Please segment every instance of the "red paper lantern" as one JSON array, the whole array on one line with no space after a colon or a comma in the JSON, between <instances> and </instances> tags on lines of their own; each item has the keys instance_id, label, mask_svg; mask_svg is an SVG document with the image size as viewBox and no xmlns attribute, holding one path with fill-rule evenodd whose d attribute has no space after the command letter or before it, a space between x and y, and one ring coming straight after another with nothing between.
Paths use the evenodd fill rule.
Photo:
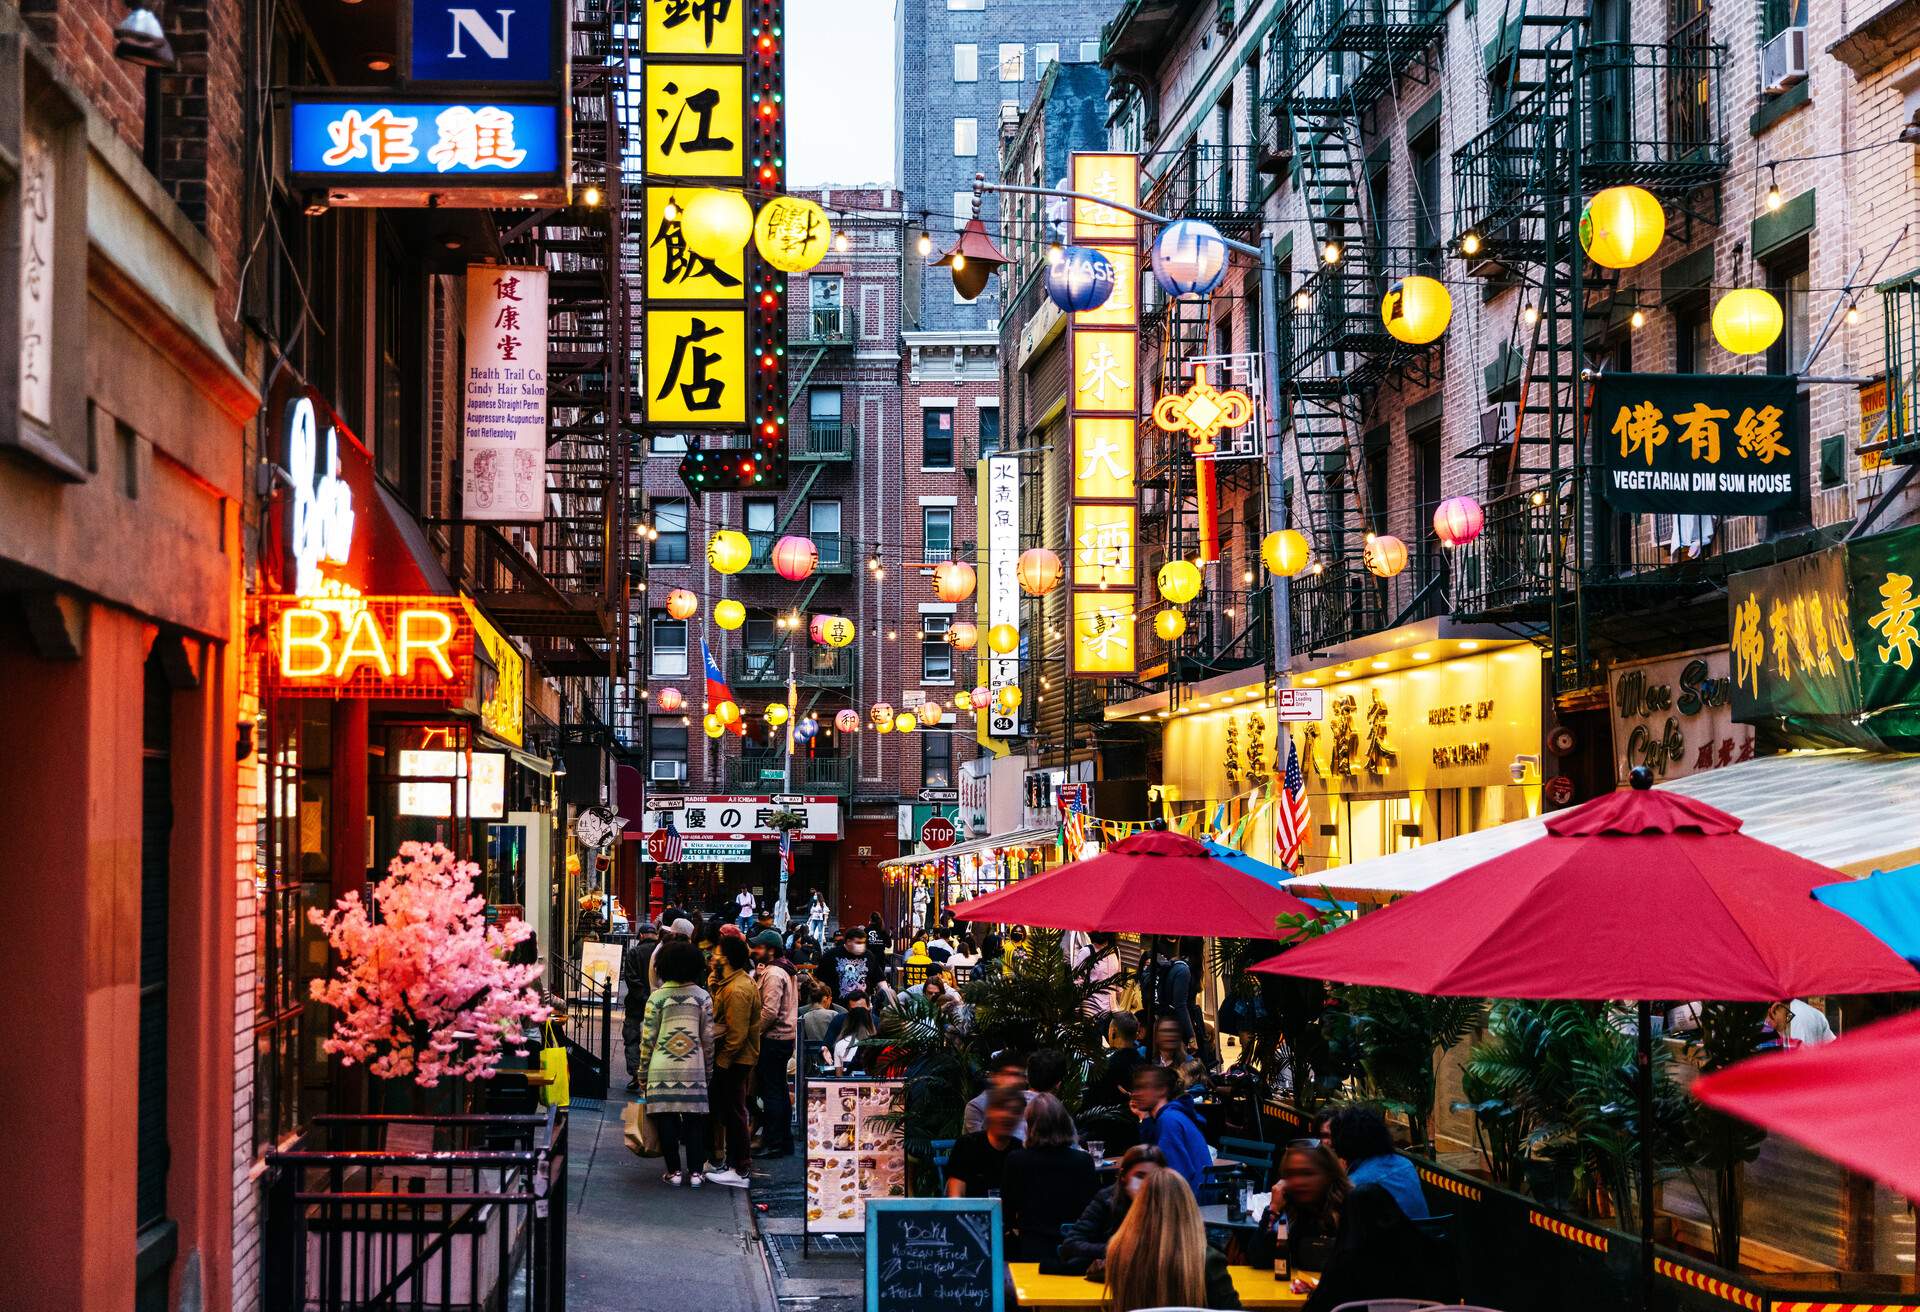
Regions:
<instances>
[{"instance_id":1,"label":"red paper lantern","mask_svg":"<svg viewBox=\"0 0 1920 1312\"><path fill-rule=\"evenodd\" d=\"M811 576L818 562L818 552L814 543L804 536L789 535L779 539L774 546L771 557L774 569L783 578L791 582L797 582Z\"/></svg>"},{"instance_id":2,"label":"red paper lantern","mask_svg":"<svg viewBox=\"0 0 1920 1312\"><path fill-rule=\"evenodd\" d=\"M937 597L943 602L960 603L973 595L977 583L974 567L963 562L947 561L937 565L934 570L934 590Z\"/></svg>"},{"instance_id":3,"label":"red paper lantern","mask_svg":"<svg viewBox=\"0 0 1920 1312\"><path fill-rule=\"evenodd\" d=\"M836 713L834 722L837 729L843 733L852 733L858 731L861 723L859 713L851 708L844 708Z\"/></svg>"},{"instance_id":4,"label":"red paper lantern","mask_svg":"<svg viewBox=\"0 0 1920 1312\"><path fill-rule=\"evenodd\" d=\"M683 588L676 588L669 592L666 603L666 608L670 616L675 619L684 620L690 618L699 611L699 597L691 591Z\"/></svg>"},{"instance_id":5,"label":"red paper lantern","mask_svg":"<svg viewBox=\"0 0 1920 1312\"><path fill-rule=\"evenodd\" d=\"M661 689L655 698L655 704L662 712L677 712L683 709L685 702L684 694L676 687L669 686Z\"/></svg>"},{"instance_id":6,"label":"red paper lantern","mask_svg":"<svg viewBox=\"0 0 1920 1312\"><path fill-rule=\"evenodd\" d=\"M1432 521L1436 536L1446 547L1458 547L1474 541L1484 529L1484 509L1473 497L1458 496L1445 499L1436 508Z\"/></svg>"}]
</instances>

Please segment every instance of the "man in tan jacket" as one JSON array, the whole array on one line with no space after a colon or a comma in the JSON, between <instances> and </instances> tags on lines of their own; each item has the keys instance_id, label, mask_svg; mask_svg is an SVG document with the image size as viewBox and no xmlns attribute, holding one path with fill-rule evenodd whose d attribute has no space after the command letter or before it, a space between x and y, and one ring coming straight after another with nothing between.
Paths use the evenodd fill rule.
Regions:
<instances>
[{"instance_id":1,"label":"man in tan jacket","mask_svg":"<svg viewBox=\"0 0 1920 1312\"><path fill-rule=\"evenodd\" d=\"M787 1067L794 1055L798 1016L798 990L790 962L785 960L783 941L778 931L766 930L754 935L750 942L755 974L761 998L761 1044L757 1067L756 1087L760 1119L761 1157L788 1157L794 1152L793 1128L792 1078Z\"/></svg>"},{"instance_id":2,"label":"man in tan jacket","mask_svg":"<svg viewBox=\"0 0 1920 1312\"><path fill-rule=\"evenodd\" d=\"M749 1184L751 1149L747 1102L760 1049L762 1003L759 989L749 971L749 950L744 937L721 935L718 946L717 978L713 986L715 1048L709 1095L715 1122L724 1137L725 1157L722 1170L708 1170L705 1178L712 1183L744 1188Z\"/></svg>"}]
</instances>

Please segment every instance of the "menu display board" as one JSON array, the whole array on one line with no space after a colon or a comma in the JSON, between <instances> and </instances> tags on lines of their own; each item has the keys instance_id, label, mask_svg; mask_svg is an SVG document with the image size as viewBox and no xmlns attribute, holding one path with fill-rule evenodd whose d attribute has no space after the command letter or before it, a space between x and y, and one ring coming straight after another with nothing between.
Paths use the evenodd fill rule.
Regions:
<instances>
[{"instance_id":1,"label":"menu display board","mask_svg":"<svg viewBox=\"0 0 1920 1312\"><path fill-rule=\"evenodd\" d=\"M865 1312L1001 1312L1004 1306L1003 1249L999 1199L880 1199L867 1209L866 1235L867 1267Z\"/></svg>"},{"instance_id":2,"label":"menu display board","mask_svg":"<svg viewBox=\"0 0 1920 1312\"><path fill-rule=\"evenodd\" d=\"M806 1230L819 1233L860 1233L866 1228L866 1205L869 1200L907 1197L907 1181L903 1123L906 1107L904 1084L877 1080L809 1081L806 1111Z\"/></svg>"}]
</instances>

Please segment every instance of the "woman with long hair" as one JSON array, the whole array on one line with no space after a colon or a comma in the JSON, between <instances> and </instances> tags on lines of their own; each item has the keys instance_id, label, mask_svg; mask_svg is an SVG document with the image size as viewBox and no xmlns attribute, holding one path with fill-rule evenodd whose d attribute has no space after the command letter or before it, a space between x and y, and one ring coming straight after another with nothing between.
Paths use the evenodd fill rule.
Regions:
<instances>
[{"instance_id":1,"label":"woman with long hair","mask_svg":"<svg viewBox=\"0 0 1920 1312\"><path fill-rule=\"evenodd\" d=\"M636 1073L644 1083L647 1114L659 1132L666 1168L663 1179L668 1186L701 1186L709 1103L709 1085L715 1045L712 998L703 986L707 968L701 951L690 942L676 937L657 949L653 963L661 983L646 999Z\"/></svg>"},{"instance_id":2,"label":"woman with long hair","mask_svg":"<svg viewBox=\"0 0 1920 1312\"><path fill-rule=\"evenodd\" d=\"M1062 1230L1081 1215L1098 1189L1097 1171L1090 1155L1076 1146L1074 1122L1060 1100L1051 1093L1037 1093L1025 1108L1026 1134L1023 1146L1015 1150L1008 1159L1002 1185L1004 1227L1008 1235L1009 1260L1042 1262L1054 1259L1060 1249Z\"/></svg>"},{"instance_id":3,"label":"woman with long hair","mask_svg":"<svg viewBox=\"0 0 1920 1312\"><path fill-rule=\"evenodd\" d=\"M862 1044L876 1035L877 1029L872 1011L863 998L854 999L840 1025L837 1036L825 1055L835 1074L842 1075L867 1070L870 1064L867 1051Z\"/></svg>"},{"instance_id":4,"label":"woman with long hair","mask_svg":"<svg viewBox=\"0 0 1920 1312\"><path fill-rule=\"evenodd\" d=\"M1258 1250L1264 1246L1269 1261L1276 1245L1277 1223L1284 1218L1288 1228L1288 1256L1291 1269L1319 1273L1326 1270L1352 1188L1339 1159L1321 1142L1297 1139L1284 1150L1263 1229L1264 1244L1254 1246L1256 1264L1262 1264Z\"/></svg>"},{"instance_id":5,"label":"woman with long hair","mask_svg":"<svg viewBox=\"0 0 1920 1312\"><path fill-rule=\"evenodd\" d=\"M1238 1309L1242 1306L1233 1285L1224 1256L1208 1247L1199 1208L1186 1181L1174 1170L1159 1170L1148 1176L1107 1247L1105 1290L1109 1312L1139 1312L1143 1309L1180 1308Z\"/></svg>"},{"instance_id":6,"label":"woman with long hair","mask_svg":"<svg viewBox=\"0 0 1920 1312\"><path fill-rule=\"evenodd\" d=\"M1067 1230L1060 1245L1060 1259L1077 1267L1090 1268L1105 1261L1109 1242L1128 1212L1134 1198L1143 1186L1147 1176L1167 1166L1167 1159L1160 1149L1152 1145L1138 1144L1127 1149L1118 1162L1117 1177L1113 1186L1096 1194L1079 1217Z\"/></svg>"}]
</instances>

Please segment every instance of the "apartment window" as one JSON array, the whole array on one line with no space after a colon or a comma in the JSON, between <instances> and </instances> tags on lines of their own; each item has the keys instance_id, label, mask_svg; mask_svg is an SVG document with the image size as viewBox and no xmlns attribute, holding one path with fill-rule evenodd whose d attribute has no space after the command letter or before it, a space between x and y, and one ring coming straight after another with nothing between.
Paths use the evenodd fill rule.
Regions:
<instances>
[{"instance_id":1,"label":"apartment window","mask_svg":"<svg viewBox=\"0 0 1920 1312\"><path fill-rule=\"evenodd\" d=\"M1036 43L1034 55L1036 78L1043 77L1048 67L1060 61L1060 44L1056 42Z\"/></svg>"},{"instance_id":2,"label":"apartment window","mask_svg":"<svg viewBox=\"0 0 1920 1312\"><path fill-rule=\"evenodd\" d=\"M744 513L745 531L749 534L770 534L774 532L776 519L776 502L770 498L749 498L744 503Z\"/></svg>"},{"instance_id":3,"label":"apartment window","mask_svg":"<svg viewBox=\"0 0 1920 1312\"><path fill-rule=\"evenodd\" d=\"M662 610L651 614L650 673L655 677L678 678L685 677L688 672L688 626L686 621L673 619Z\"/></svg>"},{"instance_id":4,"label":"apartment window","mask_svg":"<svg viewBox=\"0 0 1920 1312\"><path fill-rule=\"evenodd\" d=\"M688 564L688 536L689 502L684 499L657 499L652 502L652 525L659 535L652 543L650 555L652 563L662 565Z\"/></svg>"},{"instance_id":5,"label":"apartment window","mask_svg":"<svg viewBox=\"0 0 1920 1312\"><path fill-rule=\"evenodd\" d=\"M1022 82L1025 75L1025 46L1021 43L1004 43L999 46L998 71L999 79L1002 83Z\"/></svg>"},{"instance_id":6,"label":"apartment window","mask_svg":"<svg viewBox=\"0 0 1920 1312\"><path fill-rule=\"evenodd\" d=\"M680 774L684 780L686 774L685 767L688 761L689 729L680 716L650 718L648 725L648 752L650 760L677 762L682 766Z\"/></svg>"},{"instance_id":7,"label":"apartment window","mask_svg":"<svg viewBox=\"0 0 1920 1312\"><path fill-rule=\"evenodd\" d=\"M947 8L951 11L982 11L985 7L985 0L947 0Z\"/></svg>"},{"instance_id":8,"label":"apartment window","mask_svg":"<svg viewBox=\"0 0 1920 1312\"><path fill-rule=\"evenodd\" d=\"M954 676L952 647L947 640L947 633L952 622L952 616L944 613L922 613L921 618L921 681L929 683L951 683Z\"/></svg>"},{"instance_id":9,"label":"apartment window","mask_svg":"<svg viewBox=\"0 0 1920 1312\"><path fill-rule=\"evenodd\" d=\"M1438 539L1432 527L1433 512L1442 498L1441 480L1442 475L1441 431L1439 424L1408 435L1412 457L1416 522L1420 527L1419 555L1415 563L1417 586L1423 586L1432 581L1439 568L1440 551Z\"/></svg>"},{"instance_id":10,"label":"apartment window","mask_svg":"<svg viewBox=\"0 0 1920 1312\"><path fill-rule=\"evenodd\" d=\"M922 467L926 469L950 469L955 467L955 410L947 407L928 407L923 409L923 442Z\"/></svg>"},{"instance_id":11,"label":"apartment window","mask_svg":"<svg viewBox=\"0 0 1920 1312\"><path fill-rule=\"evenodd\" d=\"M841 337L845 326L844 293L844 279L839 275L811 275L808 280L811 337L815 340L835 340Z\"/></svg>"},{"instance_id":12,"label":"apartment window","mask_svg":"<svg viewBox=\"0 0 1920 1312\"><path fill-rule=\"evenodd\" d=\"M923 553L925 560L933 563L952 559L952 546L953 510L949 507L923 507Z\"/></svg>"},{"instance_id":13,"label":"apartment window","mask_svg":"<svg viewBox=\"0 0 1920 1312\"><path fill-rule=\"evenodd\" d=\"M1441 218L1446 198L1442 196L1440 136L1437 124L1421 134L1410 146L1413 188L1414 243L1421 266L1429 271L1437 271L1442 255Z\"/></svg>"},{"instance_id":14,"label":"apartment window","mask_svg":"<svg viewBox=\"0 0 1920 1312\"><path fill-rule=\"evenodd\" d=\"M972 217L973 193L971 189L953 191L952 196L952 210L954 230L957 232L963 229Z\"/></svg>"},{"instance_id":15,"label":"apartment window","mask_svg":"<svg viewBox=\"0 0 1920 1312\"><path fill-rule=\"evenodd\" d=\"M1767 357L1768 373L1787 374L1803 366L1812 340L1808 249L1803 241L1770 257L1766 265L1768 288L1780 303L1784 313L1784 331L1769 349ZM1795 425L1803 449L1797 454L1800 491L1793 502L1769 516L1769 532L1776 534L1806 528L1812 523L1811 478L1818 470L1810 459L1810 391L1804 384L1797 390Z\"/></svg>"},{"instance_id":16,"label":"apartment window","mask_svg":"<svg viewBox=\"0 0 1920 1312\"><path fill-rule=\"evenodd\" d=\"M953 154L957 157L975 157L978 152L978 119L973 117L957 118L953 121Z\"/></svg>"},{"instance_id":17,"label":"apartment window","mask_svg":"<svg viewBox=\"0 0 1920 1312\"><path fill-rule=\"evenodd\" d=\"M1807 0L1763 0L1762 11L1762 42L1770 40L1790 26L1807 26Z\"/></svg>"},{"instance_id":18,"label":"apartment window","mask_svg":"<svg viewBox=\"0 0 1920 1312\"><path fill-rule=\"evenodd\" d=\"M649 454L656 456L680 456L686 454L688 450L686 435L681 433L658 433L650 437Z\"/></svg>"},{"instance_id":19,"label":"apartment window","mask_svg":"<svg viewBox=\"0 0 1920 1312\"><path fill-rule=\"evenodd\" d=\"M995 454L999 450L1001 433L1001 418L999 406L985 406L978 409L979 435L979 457L983 459Z\"/></svg>"},{"instance_id":20,"label":"apartment window","mask_svg":"<svg viewBox=\"0 0 1920 1312\"><path fill-rule=\"evenodd\" d=\"M952 749L952 733L935 731L920 734L922 759L922 788L953 788Z\"/></svg>"},{"instance_id":21,"label":"apartment window","mask_svg":"<svg viewBox=\"0 0 1920 1312\"><path fill-rule=\"evenodd\" d=\"M773 613L763 610L750 611L743 627L743 643L749 652L768 652L779 646L779 630ZM766 668L762 662L761 668Z\"/></svg>"},{"instance_id":22,"label":"apartment window","mask_svg":"<svg viewBox=\"0 0 1920 1312\"><path fill-rule=\"evenodd\" d=\"M1098 39L1087 39L1079 42L1077 63L1098 63L1100 55Z\"/></svg>"},{"instance_id":23,"label":"apartment window","mask_svg":"<svg viewBox=\"0 0 1920 1312\"><path fill-rule=\"evenodd\" d=\"M808 503L809 535L816 545L820 566L833 567L842 564L841 504L838 500L815 500Z\"/></svg>"},{"instance_id":24,"label":"apartment window","mask_svg":"<svg viewBox=\"0 0 1920 1312\"><path fill-rule=\"evenodd\" d=\"M953 80L958 83L978 81L978 62L979 48L976 43L956 44L953 48Z\"/></svg>"},{"instance_id":25,"label":"apartment window","mask_svg":"<svg viewBox=\"0 0 1920 1312\"><path fill-rule=\"evenodd\" d=\"M1673 306L1675 333L1675 372L1680 373L1704 373L1708 368L1711 337L1710 317L1706 300L1701 297L1691 297Z\"/></svg>"}]
</instances>

